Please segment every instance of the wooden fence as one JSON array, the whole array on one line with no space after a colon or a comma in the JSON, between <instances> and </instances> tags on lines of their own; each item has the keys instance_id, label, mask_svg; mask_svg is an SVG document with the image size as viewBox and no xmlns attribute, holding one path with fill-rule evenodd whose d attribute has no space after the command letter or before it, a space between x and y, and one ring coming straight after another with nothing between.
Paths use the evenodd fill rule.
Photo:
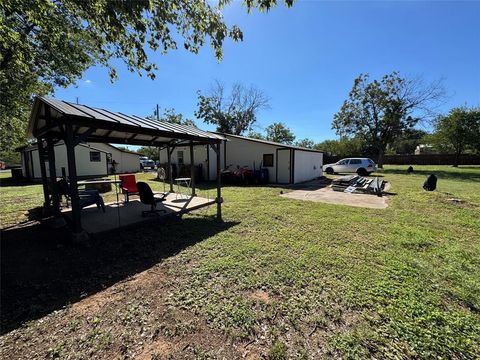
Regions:
<instances>
[{"instance_id":1,"label":"wooden fence","mask_svg":"<svg viewBox=\"0 0 480 360\"><path fill-rule=\"evenodd\" d=\"M406 155L385 155L384 162L385 164L406 165L452 165L454 162L455 155L451 154L424 154L418 155L408 154ZM480 155L465 154L460 156L459 161L459 165L480 165ZM325 154L324 157L324 164L333 163L345 157L329 156ZM377 157L371 156L372 160L377 161Z\"/></svg>"}]
</instances>

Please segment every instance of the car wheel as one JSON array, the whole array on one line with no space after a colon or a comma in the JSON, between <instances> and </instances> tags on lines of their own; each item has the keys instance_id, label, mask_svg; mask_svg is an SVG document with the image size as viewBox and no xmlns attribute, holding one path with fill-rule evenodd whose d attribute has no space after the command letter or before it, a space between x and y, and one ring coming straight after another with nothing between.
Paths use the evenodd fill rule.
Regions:
<instances>
[{"instance_id":1,"label":"car wheel","mask_svg":"<svg viewBox=\"0 0 480 360\"><path fill-rule=\"evenodd\" d=\"M333 175L334 173L334 172L333 168L330 167L326 169L325 172L330 175Z\"/></svg>"},{"instance_id":2,"label":"car wheel","mask_svg":"<svg viewBox=\"0 0 480 360\"><path fill-rule=\"evenodd\" d=\"M365 170L367 169L361 168L360 167L357 171L357 174L360 176L367 176L368 174L369 173Z\"/></svg>"}]
</instances>

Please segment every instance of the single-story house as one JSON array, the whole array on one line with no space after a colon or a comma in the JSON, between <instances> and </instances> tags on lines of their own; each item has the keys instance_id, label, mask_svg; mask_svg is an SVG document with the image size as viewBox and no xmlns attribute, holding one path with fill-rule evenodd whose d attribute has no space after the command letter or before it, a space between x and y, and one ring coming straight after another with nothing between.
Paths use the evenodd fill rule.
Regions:
<instances>
[{"instance_id":1,"label":"single-story house","mask_svg":"<svg viewBox=\"0 0 480 360\"><path fill-rule=\"evenodd\" d=\"M244 167L255 169L265 168L268 172L269 183L292 184L308 181L322 176L323 155L321 151L273 142L269 141L222 133L227 140L221 147L221 169ZM194 150L195 165L201 165L204 179L211 180L216 180L216 168L215 153L213 149L208 146L196 146ZM178 146L174 150L171 156L172 164L179 166L190 163L190 157L189 148ZM164 165L167 161L167 150L163 148L160 152L160 162Z\"/></svg>"},{"instance_id":2,"label":"single-story house","mask_svg":"<svg viewBox=\"0 0 480 360\"><path fill-rule=\"evenodd\" d=\"M109 144L99 143L80 143L75 149L77 176L82 177L89 177L104 176L112 173L112 163L114 160L116 173L127 173L140 171L139 154L126 150L118 148ZM38 146L35 144L18 148L21 154L22 175L26 178L32 180L41 179L41 173ZM54 145L56 164L56 173L60 175L64 172L68 177L68 168L65 143L61 141ZM48 173L49 166L47 161L46 168Z\"/></svg>"}]
</instances>

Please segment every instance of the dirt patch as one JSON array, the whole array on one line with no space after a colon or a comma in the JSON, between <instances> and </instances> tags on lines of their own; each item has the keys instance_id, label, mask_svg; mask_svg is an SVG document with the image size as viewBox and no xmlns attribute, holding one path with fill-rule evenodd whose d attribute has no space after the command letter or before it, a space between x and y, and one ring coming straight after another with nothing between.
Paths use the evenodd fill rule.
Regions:
<instances>
[{"instance_id":1,"label":"dirt patch","mask_svg":"<svg viewBox=\"0 0 480 360\"><path fill-rule=\"evenodd\" d=\"M272 301L272 299L270 295L266 291L259 289L255 289L247 294L247 297L257 302L265 303L266 304L270 304Z\"/></svg>"},{"instance_id":2,"label":"dirt patch","mask_svg":"<svg viewBox=\"0 0 480 360\"><path fill-rule=\"evenodd\" d=\"M158 339L144 348L142 352L137 356L137 359L142 360L149 360L158 358L159 359L166 359L170 357L175 353L177 348L178 348L178 344L174 344L174 343L165 339Z\"/></svg>"},{"instance_id":3,"label":"dirt patch","mask_svg":"<svg viewBox=\"0 0 480 360\"><path fill-rule=\"evenodd\" d=\"M473 204L462 199L456 198L448 198L444 201L448 204L453 205L457 207L464 208L474 208L477 206Z\"/></svg>"},{"instance_id":4,"label":"dirt patch","mask_svg":"<svg viewBox=\"0 0 480 360\"><path fill-rule=\"evenodd\" d=\"M230 227L233 223L216 223L214 219L187 217L180 222L173 220L143 228L105 234L100 238L94 238L83 244L70 244L68 235L59 229L55 231L40 224L3 230L1 236L2 333L0 349L0 358L69 358L134 358L138 357L150 359L179 358L241 358L240 354L222 332L211 328L201 316L183 309L172 307L169 300L181 280L172 275L171 265L165 259L198 242ZM195 232L189 236L179 236L187 228L194 228Z\"/></svg>"},{"instance_id":5,"label":"dirt patch","mask_svg":"<svg viewBox=\"0 0 480 360\"><path fill-rule=\"evenodd\" d=\"M348 193L334 191L329 187L325 187L318 189L308 189L310 188L296 190L283 194L280 196L298 200L318 202L332 204L375 209L384 209L388 207L388 196L383 196L381 197L373 195ZM388 192L388 183L386 189Z\"/></svg>"}]
</instances>

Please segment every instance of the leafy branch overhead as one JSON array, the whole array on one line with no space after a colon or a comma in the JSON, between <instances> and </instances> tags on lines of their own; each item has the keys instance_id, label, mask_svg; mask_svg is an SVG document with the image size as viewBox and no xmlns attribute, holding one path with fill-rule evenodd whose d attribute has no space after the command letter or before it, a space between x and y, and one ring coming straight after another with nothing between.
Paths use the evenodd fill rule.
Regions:
<instances>
[{"instance_id":1,"label":"leafy branch overhead","mask_svg":"<svg viewBox=\"0 0 480 360\"><path fill-rule=\"evenodd\" d=\"M196 54L203 45L210 44L217 59L222 59L224 40L243 41L243 32L235 25L226 25L221 11L232 0L222 0L216 5L209 1L177 0L173 1L153 0L118 0L114 1L96 0L1 0L0 5L0 85L2 92L0 103L0 133L15 130L14 140L2 139L0 153L25 141L25 129L33 95L46 95L57 86L65 87L75 83L90 66L99 65L109 68L112 81L118 76L113 62L118 59L124 62L129 71L155 78L157 64L151 60L150 52L159 51L164 54L182 47ZM244 4L249 12L254 10L267 11L277 4L277 0L265 0L259 1L247 0ZM292 0L285 0L286 7L292 5Z\"/></svg>"},{"instance_id":2,"label":"leafy branch overhead","mask_svg":"<svg viewBox=\"0 0 480 360\"><path fill-rule=\"evenodd\" d=\"M170 1L148 0L138 1L102 1L66 0L60 1L38 0L5 0L0 7L1 21L0 25L1 47L0 71L16 69L21 72L33 72L42 80L54 85L65 86L75 81L85 69L95 63L110 66L112 78L116 78L116 73L110 61L115 58L123 60L130 71L145 72L151 77L155 76L156 64L150 61L146 49L159 50L164 54L179 47L179 43L188 51L195 53L208 41L219 60L223 57L222 46L226 38L230 38L234 41L243 41L243 33L236 25L228 26L224 21L221 10L231 1L220 1L219 6L212 6L211 2L182 0ZM269 10L277 1L245 1L248 12L254 9ZM292 1L286 1L287 6L291 6Z\"/></svg>"}]
</instances>

